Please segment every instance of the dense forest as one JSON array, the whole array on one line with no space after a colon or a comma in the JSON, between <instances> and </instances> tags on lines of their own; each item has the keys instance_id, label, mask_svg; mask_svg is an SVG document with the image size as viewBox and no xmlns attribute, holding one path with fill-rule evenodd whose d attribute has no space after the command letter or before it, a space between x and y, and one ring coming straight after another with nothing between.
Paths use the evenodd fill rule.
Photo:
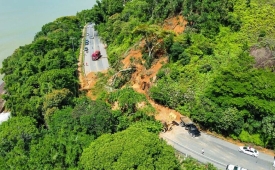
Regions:
<instances>
[{"instance_id":1,"label":"dense forest","mask_svg":"<svg viewBox=\"0 0 275 170\"><path fill-rule=\"evenodd\" d=\"M212 165L204 166L191 159L180 160L176 158L173 148L157 137L163 126L153 118L156 112L144 95L137 92L130 87L130 73L117 77L112 93L101 86L97 91L97 100L92 100L86 97L85 92L79 90L77 65L82 39L82 31L87 21L95 23L101 37L108 45L107 52L111 67L108 74L113 74L122 68L121 61L125 52L135 44L141 41L145 41L142 53L145 67L150 68L156 60L165 57L169 60L158 72L156 81L148 92L151 99L160 104L176 110L192 118L200 127L234 139L274 149L275 145L275 78L274 74L275 36L274 22L275 14L275 0L217 0L213 1L203 0L126 0L122 1L112 0L97 0L96 5L73 16L59 18L52 22L45 24L35 36L31 44L19 47L13 54L3 61L3 66L0 71L4 76L6 94L2 96L6 101L5 108L11 111L12 117L0 125L0 169L210 169L216 169ZM182 35L162 29L166 18L182 16L188 22ZM108 76L102 75L102 83L107 82ZM118 102L118 110L111 109ZM143 107L138 107L136 103L143 103Z\"/></svg>"}]
</instances>

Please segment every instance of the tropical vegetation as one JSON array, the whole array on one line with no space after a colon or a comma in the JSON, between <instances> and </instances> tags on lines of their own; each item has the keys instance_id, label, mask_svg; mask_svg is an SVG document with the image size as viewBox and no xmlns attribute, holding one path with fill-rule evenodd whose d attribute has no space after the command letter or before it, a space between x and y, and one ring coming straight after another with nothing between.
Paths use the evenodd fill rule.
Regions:
<instances>
[{"instance_id":1,"label":"tropical vegetation","mask_svg":"<svg viewBox=\"0 0 275 170\"><path fill-rule=\"evenodd\" d=\"M191 159L177 159L174 150L157 136L162 127L152 116L157 112L149 103L146 96L137 92L130 87L130 78L119 76L114 84L114 91L107 91L102 84L97 93L98 99L94 101L86 97L85 93L79 91L77 64L82 40L82 30L87 21L95 23L101 37L108 45L107 51L111 67L108 74L113 74L123 68L121 62L126 52L140 42L145 42L141 50L145 68L149 69L156 60L167 56L168 62L157 72L156 81L148 92L149 97L157 103L179 111L183 115L189 116L204 129L210 130L225 136L273 149L275 148L275 91L274 60L275 40L274 21L275 15L274 0L218 0L214 1L202 0L126 0L122 1L112 0L101 0L91 9L81 11L74 16L62 17L44 25L41 30L36 34L32 43L18 48L13 54L3 61L3 66L0 71L4 76L6 94L4 96L6 109L11 110L12 118L0 125L0 169L145 169L216 169L212 165L204 166ZM183 16L187 22L184 32L179 34L163 29L166 18ZM102 82L106 83L108 77L103 75ZM138 107L137 103L143 103L143 107ZM126 76L131 76L132 72L127 72ZM117 109L112 107L117 104Z\"/></svg>"}]
</instances>

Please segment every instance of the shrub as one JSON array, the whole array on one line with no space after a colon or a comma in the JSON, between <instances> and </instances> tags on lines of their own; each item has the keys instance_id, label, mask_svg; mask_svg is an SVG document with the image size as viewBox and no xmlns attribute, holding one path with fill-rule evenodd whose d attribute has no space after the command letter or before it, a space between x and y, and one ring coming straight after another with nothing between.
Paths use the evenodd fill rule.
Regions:
<instances>
[{"instance_id":1,"label":"shrub","mask_svg":"<svg viewBox=\"0 0 275 170\"><path fill-rule=\"evenodd\" d=\"M250 135L247 131L243 130L242 131L239 136L239 139L243 142L249 142L250 140Z\"/></svg>"},{"instance_id":2,"label":"shrub","mask_svg":"<svg viewBox=\"0 0 275 170\"><path fill-rule=\"evenodd\" d=\"M261 138L260 134L256 134L250 135L247 131L243 130L242 129L241 135L240 133L239 138L242 142L253 143L260 146L264 146L264 143Z\"/></svg>"}]
</instances>

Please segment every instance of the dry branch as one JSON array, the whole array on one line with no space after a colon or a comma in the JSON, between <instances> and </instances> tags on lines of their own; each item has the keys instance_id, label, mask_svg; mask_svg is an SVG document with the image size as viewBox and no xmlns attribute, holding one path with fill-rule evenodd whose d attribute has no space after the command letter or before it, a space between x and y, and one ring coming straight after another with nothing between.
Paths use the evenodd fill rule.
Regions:
<instances>
[{"instance_id":1,"label":"dry branch","mask_svg":"<svg viewBox=\"0 0 275 170\"><path fill-rule=\"evenodd\" d=\"M131 70L136 69L132 67L133 68L129 68L118 71L114 76L111 82L110 86L113 86L113 82L114 83L117 76L120 72L130 71Z\"/></svg>"}]
</instances>

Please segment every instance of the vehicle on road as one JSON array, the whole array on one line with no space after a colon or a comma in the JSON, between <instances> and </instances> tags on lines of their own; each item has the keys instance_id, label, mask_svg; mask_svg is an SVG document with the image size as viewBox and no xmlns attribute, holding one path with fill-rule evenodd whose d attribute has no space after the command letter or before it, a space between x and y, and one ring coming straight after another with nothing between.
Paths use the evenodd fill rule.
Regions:
<instances>
[{"instance_id":1,"label":"vehicle on road","mask_svg":"<svg viewBox=\"0 0 275 170\"><path fill-rule=\"evenodd\" d=\"M89 33L85 34L88 36L89 36Z\"/></svg>"},{"instance_id":2,"label":"vehicle on road","mask_svg":"<svg viewBox=\"0 0 275 170\"><path fill-rule=\"evenodd\" d=\"M226 170L248 170L237 165L235 165L229 164L228 166L227 164Z\"/></svg>"},{"instance_id":3,"label":"vehicle on road","mask_svg":"<svg viewBox=\"0 0 275 170\"><path fill-rule=\"evenodd\" d=\"M247 146L240 146L239 148L239 152L241 152L252 156L257 157L259 156L259 152L255 149L251 147Z\"/></svg>"},{"instance_id":4,"label":"vehicle on road","mask_svg":"<svg viewBox=\"0 0 275 170\"><path fill-rule=\"evenodd\" d=\"M91 35L90 38L91 39L95 38Z\"/></svg>"},{"instance_id":5,"label":"vehicle on road","mask_svg":"<svg viewBox=\"0 0 275 170\"><path fill-rule=\"evenodd\" d=\"M88 47L85 47L84 50L87 51L88 51Z\"/></svg>"},{"instance_id":6,"label":"vehicle on road","mask_svg":"<svg viewBox=\"0 0 275 170\"><path fill-rule=\"evenodd\" d=\"M194 124L190 124L189 126L188 124L188 132L192 137L196 137L201 135L199 130L198 129Z\"/></svg>"},{"instance_id":7,"label":"vehicle on road","mask_svg":"<svg viewBox=\"0 0 275 170\"><path fill-rule=\"evenodd\" d=\"M181 116L180 119L180 125L181 127L185 127L186 130L188 130L188 125L193 124L192 120L189 118L185 116Z\"/></svg>"},{"instance_id":8,"label":"vehicle on road","mask_svg":"<svg viewBox=\"0 0 275 170\"><path fill-rule=\"evenodd\" d=\"M101 55L100 51L96 50L92 55L92 59L93 61L98 60L101 56Z\"/></svg>"},{"instance_id":9,"label":"vehicle on road","mask_svg":"<svg viewBox=\"0 0 275 170\"><path fill-rule=\"evenodd\" d=\"M193 137L195 137L200 136L200 132L196 126L192 121L191 119L185 116L181 116L180 119L180 126L185 127L186 130L188 130L188 133Z\"/></svg>"},{"instance_id":10,"label":"vehicle on road","mask_svg":"<svg viewBox=\"0 0 275 170\"><path fill-rule=\"evenodd\" d=\"M89 42L87 41L86 40L85 45L89 45Z\"/></svg>"}]
</instances>

